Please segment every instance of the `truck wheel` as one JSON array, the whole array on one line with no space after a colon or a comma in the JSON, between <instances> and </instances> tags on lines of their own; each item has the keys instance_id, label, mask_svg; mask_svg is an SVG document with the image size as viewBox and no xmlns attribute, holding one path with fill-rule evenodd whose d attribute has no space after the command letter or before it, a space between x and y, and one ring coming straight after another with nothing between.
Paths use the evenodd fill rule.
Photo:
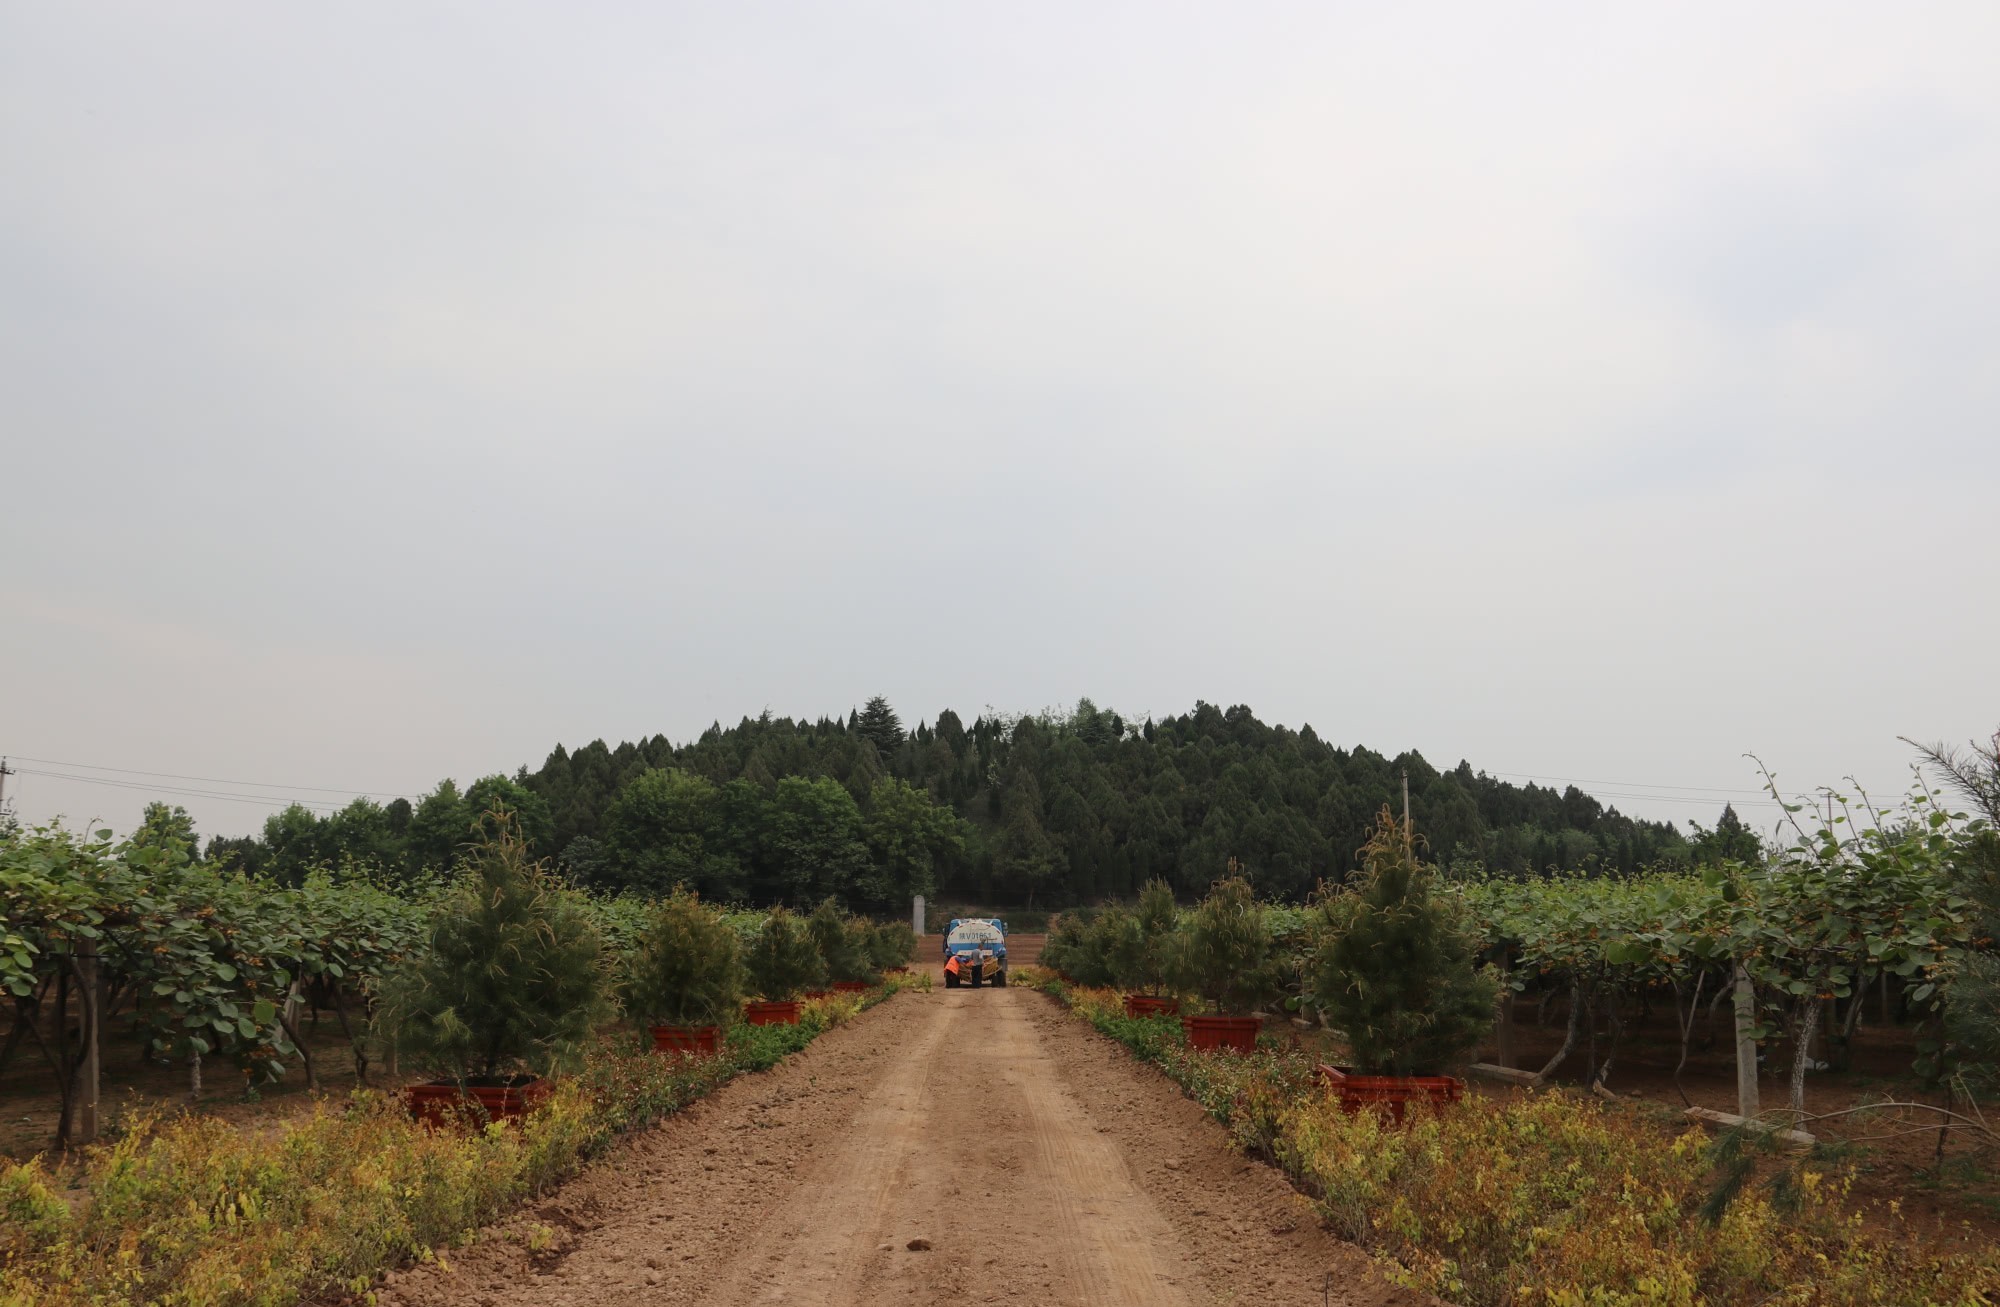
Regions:
<instances>
[{"instance_id":1,"label":"truck wheel","mask_svg":"<svg viewBox=\"0 0 2000 1307\"><path fill-rule=\"evenodd\" d=\"M995 987L1005 987L1007 983L1007 974L1004 969L995 973L990 983Z\"/></svg>"}]
</instances>

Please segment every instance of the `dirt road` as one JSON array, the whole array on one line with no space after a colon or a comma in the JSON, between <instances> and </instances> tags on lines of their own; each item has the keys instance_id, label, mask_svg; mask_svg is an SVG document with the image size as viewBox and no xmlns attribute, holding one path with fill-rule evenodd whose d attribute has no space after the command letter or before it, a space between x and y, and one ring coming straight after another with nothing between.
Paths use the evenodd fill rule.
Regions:
<instances>
[{"instance_id":1,"label":"dirt road","mask_svg":"<svg viewBox=\"0 0 2000 1307\"><path fill-rule=\"evenodd\" d=\"M556 1195L446 1259L390 1278L380 1302L406 1307L625 1304L830 1305L1002 1303L1028 1305L1413 1304L1421 1300L1383 1284L1364 1255L1321 1232L1308 1206L1271 1171L1228 1150L1225 1135L1167 1082L1030 990L1010 989L903 994L822 1039L771 1073L745 1077L610 1156Z\"/></svg>"}]
</instances>

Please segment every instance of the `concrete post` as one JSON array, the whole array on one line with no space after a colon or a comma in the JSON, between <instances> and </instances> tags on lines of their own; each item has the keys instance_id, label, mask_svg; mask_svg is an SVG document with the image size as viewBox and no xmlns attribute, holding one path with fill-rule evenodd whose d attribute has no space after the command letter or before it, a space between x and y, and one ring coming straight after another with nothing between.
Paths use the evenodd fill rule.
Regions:
<instances>
[{"instance_id":1,"label":"concrete post","mask_svg":"<svg viewBox=\"0 0 2000 1307\"><path fill-rule=\"evenodd\" d=\"M1747 1120L1759 1116L1760 1108L1757 1057L1757 1043L1751 1032L1756 1024L1754 987L1745 969L1739 963L1735 968L1734 1003L1735 1013L1738 1114Z\"/></svg>"},{"instance_id":2,"label":"concrete post","mask_svg":"<svg viewBox=\"0 0 2000 1307\"><path fill-rule=\"evenodd\" d=\"M926 905L924 896L916 895L913 900L912 917L912 927L913 933L920 937L926 933Z\"/></svg>"}]
</instances>

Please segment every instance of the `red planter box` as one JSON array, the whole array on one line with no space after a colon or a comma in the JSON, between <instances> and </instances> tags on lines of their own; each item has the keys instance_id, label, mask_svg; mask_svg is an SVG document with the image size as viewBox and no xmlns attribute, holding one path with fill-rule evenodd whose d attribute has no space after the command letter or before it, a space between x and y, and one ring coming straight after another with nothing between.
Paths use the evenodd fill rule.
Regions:
<instances>
[{"instance_id":1,"label":"red planter box","mask_svg":"<svg viewBox=\"0 0 2000 1307\"><path fill-rule=\"evenodd\" d=\"M719 1028L713 1025L697 1027L671 1026L655 1026L651 1028L656 1052L686 1054L696 1056L715 1056L719 1048Z\"/></svg>"},{"instance_id":2,"label":"red planter box","mask_svg":"<svg viewBox=\"0 0 2000 1307\"><path fill-rule=\"evenodd\" d=\"M1173 1015L1179 1012L1179 1000L1164 997L1136 994L1127 994L1124 1000L1125 1013L1129 1018L1139 1019L1162 1015Z\"/></svg>"},{"instance_id":3,"label":"red planter box","mask_svg":"<svg viewBox=\"0 0 2000 1307\"><path fill-rule=\"evenodd\" d=\"M1447 1076L1377 1076L1352 1074L1345 1069L1322 1064L1318 1069L1320 1078L1339 1098L1343 1110L1350 1114L1360 1111L1364 1106L1383 1112L1397 1125L1404 1123L1406 1104L1419 1102L1437 1106L1454 1104L1462 1100L1465 1086L1463 1080Z\"/></svg>"},{"instance_id":4,"label":"red planter box","mask_svg":"<svg viewBox=\"0 0 2000 1307\"><path fill-rule=\"evenodd\" d=\"M760 1001L745 1002L743 1010L744 1019L749 1025L798 1024L800 1016L800 1002L796 1000L766 1002Z\"/></svg>"},{"instance_id":5,"label":"red planter box","mask_svg":"<svg viewBox=\"0 0 2000 1307\"><path fill-rule=\"evenodd\" d=\"M1182 1016L1181 1020L1189 1045L1198 1050L1227 1050L1245 1053L1254 1052L1256 1039L1261 1027L1261 1017Z\"/></svg>"},{"instance_id":6,"label":"red planter box","mask_svg":"<svg viewBox=\"0 0 2000 1307\"><path fill-rule=\"evenodd\" d=\"M542 1104L550 1094L550 1083L541 1079L527 1079L520 1083L499 1086L461 1085L454 1082L435 1082L405 1086L405 1099L411 1115L421 1123L435 1127L464 1123L477 1127L488 1121L517 1121Z\"/></svg>"},{"instance_id":7,"label":"red planter box","mask_svg":"<svg viewBox=\"0 0 2000 1307\"><path fill-rule=\"evenodd\" d=\"M835 993L864 993L870 988L866 982L846 981L834 981L831 989Z\"/></svg>"}]
</instances>

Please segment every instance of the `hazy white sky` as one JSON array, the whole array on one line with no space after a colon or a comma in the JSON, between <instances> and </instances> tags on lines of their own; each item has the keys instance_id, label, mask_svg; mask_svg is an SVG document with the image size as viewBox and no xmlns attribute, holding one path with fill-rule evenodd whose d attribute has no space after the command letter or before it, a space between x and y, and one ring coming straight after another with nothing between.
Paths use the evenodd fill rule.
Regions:
<instances>
[{"instance_id":1,"label":"hazy white sky","mask_svg":"<svg viewBox=\"0 0 2000 1307\"><path fill-rule=\"evenodd\" d=\"M1167 714L1206 698L1349 743L1504 772L1584 779L1628 812L1710 820L1758 750L1797 788L1851 774L1893 792L1906 777L1901 734L1962 739L2000 725L2000 365L2000 7L1993 4L1353 5L1324 4L38 5L8 0L0 18L0 749L36 772L118 768L255 782L249 793L337 800L538 764L552 744L697 730L762 710L819 716L886 693L908 719L1075 701ZM22 817L133 822L149 793L25 773L11 779ZM270 805L176 795L209 835L255 828Z\"/></svg>"}]
</instances>

